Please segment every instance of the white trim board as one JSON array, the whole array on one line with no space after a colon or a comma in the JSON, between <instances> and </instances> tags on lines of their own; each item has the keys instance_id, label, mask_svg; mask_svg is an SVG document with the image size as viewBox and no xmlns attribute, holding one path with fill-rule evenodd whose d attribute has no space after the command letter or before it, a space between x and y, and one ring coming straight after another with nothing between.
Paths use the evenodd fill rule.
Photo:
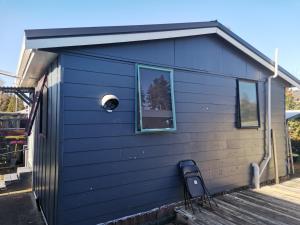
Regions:
<instances>
[{"instance_id":1,"label":"white trim board","mask_svg":"<svg viewBox=\"0 0 300 225\"><path fill-rule=\"evenodd\" d=\"M32 39L26 40L25 45L26 49L41 49L45 48L66 47L78 46L107 44L118 43L130 42L152 40L165 39L172 38L192 36L202 35L216 33L217 28L213 27L214 28L205 28L189 29L168 31L150 32L135 33L123 34L96 35L89 36L67 37L52 38Z\"/></svg>"}]
</instances>

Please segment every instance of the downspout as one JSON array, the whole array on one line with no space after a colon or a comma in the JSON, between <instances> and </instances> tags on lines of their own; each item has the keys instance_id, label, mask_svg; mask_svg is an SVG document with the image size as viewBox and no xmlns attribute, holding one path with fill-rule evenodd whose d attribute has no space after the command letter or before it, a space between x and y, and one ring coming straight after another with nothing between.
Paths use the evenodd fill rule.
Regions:
<instances>
[{"instance_id":1,"label":"downspout","mask_svg":"<svg viewBox=\"0 0 300 225\"><path fill-rule=\"evenodd\" d=\"M267 132L267 137L268 141L266 154L263 160L260 164L260 166L259 167L257 163L252 163L253 171L253 184L256 189L260 188L260 179L272 156L272 145L271 140L272 124L271 113L272 115L271 104L271 85L272 79L275 79L278 75L278 48L276 48L275 51L275 58L274 75L269 77L268 77L267 81L268 85L268 98L267 103L268 101L267 109L268 113L267 117L268 121Z\"/></svg>"}]
</instances>

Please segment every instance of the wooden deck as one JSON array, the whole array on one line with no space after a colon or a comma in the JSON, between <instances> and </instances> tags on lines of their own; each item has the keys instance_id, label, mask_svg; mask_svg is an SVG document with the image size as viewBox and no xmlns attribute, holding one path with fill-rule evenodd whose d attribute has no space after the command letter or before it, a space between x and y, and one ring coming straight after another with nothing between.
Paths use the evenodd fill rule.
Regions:
<instances>
[{"instance_id":1,"label":"wooden deck","mask_svg":"<svg viewBox=\"0 0 300 225\"><path fill-rule=\"evenodd\" d=\"M184 207L178 209L177 215L178 221L174 224L182 224L178 222L182 220L185 224L196 225L200 224L209 225L226 225L245 224L260 225L264 224L277 225L289 224L290 225L300 225L300 178L296 178L277 185L267 186L263 187L259 190L254 191L252 190L245 190L228 194L215 198L215 199L219 207L214 207L214 210L205 209L195 205L195 214L192 214L191 210L185 210Z\"/></svg>"}]
</instances>

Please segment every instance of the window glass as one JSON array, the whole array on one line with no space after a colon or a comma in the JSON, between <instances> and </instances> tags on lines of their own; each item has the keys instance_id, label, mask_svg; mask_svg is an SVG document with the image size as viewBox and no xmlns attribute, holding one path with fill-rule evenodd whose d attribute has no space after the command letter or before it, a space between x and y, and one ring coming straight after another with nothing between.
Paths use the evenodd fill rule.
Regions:
<instances>
[{"instance_id":1,"label":"window glass","mask_svg":"<svg viewBox=\"0 0 300 225\"><path fill-rule=\"evenodd\" d=\"M240 81L242 80L238 81L239 93L239 126L242 127L259 127L259 118L258 105L257 88L257 84L256 82L248 81Z\"/></svg>"},{"instance_id":2,"label":"window glass","mask_svg":"<svg viewBox=\"0 0 300 225\"><path fill-rule=\"evenodd\" d=\"M174 100L173 91L172 74L172 70L143 66L139 65L138 68L138 113L137 120L138 124L137 129L140 131L152 131L175 130L176 128L175 119Z\"/></svg>"},{"instance_id":3,"label":"window glass","mask_svg":"<svg viewBox=\"0 0 300 225\"><path fill-rule=\"evenodd\" d=\"M47 131L48 113L48 94L47 81L42 91L42 93L40 101L40 114L39 129L39 133L44 135L46 136Z\"/></svg>"}]
</instances>

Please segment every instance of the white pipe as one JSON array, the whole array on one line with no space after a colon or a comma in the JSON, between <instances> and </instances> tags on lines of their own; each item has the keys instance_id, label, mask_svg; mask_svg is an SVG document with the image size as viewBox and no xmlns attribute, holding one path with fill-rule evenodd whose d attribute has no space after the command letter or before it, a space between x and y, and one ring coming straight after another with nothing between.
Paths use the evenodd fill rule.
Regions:
<instances>
[{"instance_id":1,"label":"white pipe","mask_svg":"<svg viewBox=\"0 0 300 225\"><path fill-rule=\"evenodd\" d=\"M275 79L278 75L278 48L276 48L275 51L275 56L274 75L269 77L268 78L268 101L267 99L268 104L267 108L268 114L267 119L268 117L268 124L267 128L268 138L268 146L266 155L263 161L261 162L260 167L257 172L257 165L256 163L252 163L253 170L254 172L253 176L253 181L255 188L259 188L260 180L260 178L262 175L272 156L272 149L271 136L272 124L271 113L272 115L271 106L271 83L272 79ZM259 175L258 176L258 177L255 176Z\"/></svg>"},{"instance_id":2,"label":"white pipe","mask_svg":"<svg viewBox=\"0 0 300 225\"><path fill-rule=\"evenodd\" d=\"M275 50L275 66L273 78L276 78L278 75L278 53L279 51L277 47Z\"/></svg>"}]
</instances>

